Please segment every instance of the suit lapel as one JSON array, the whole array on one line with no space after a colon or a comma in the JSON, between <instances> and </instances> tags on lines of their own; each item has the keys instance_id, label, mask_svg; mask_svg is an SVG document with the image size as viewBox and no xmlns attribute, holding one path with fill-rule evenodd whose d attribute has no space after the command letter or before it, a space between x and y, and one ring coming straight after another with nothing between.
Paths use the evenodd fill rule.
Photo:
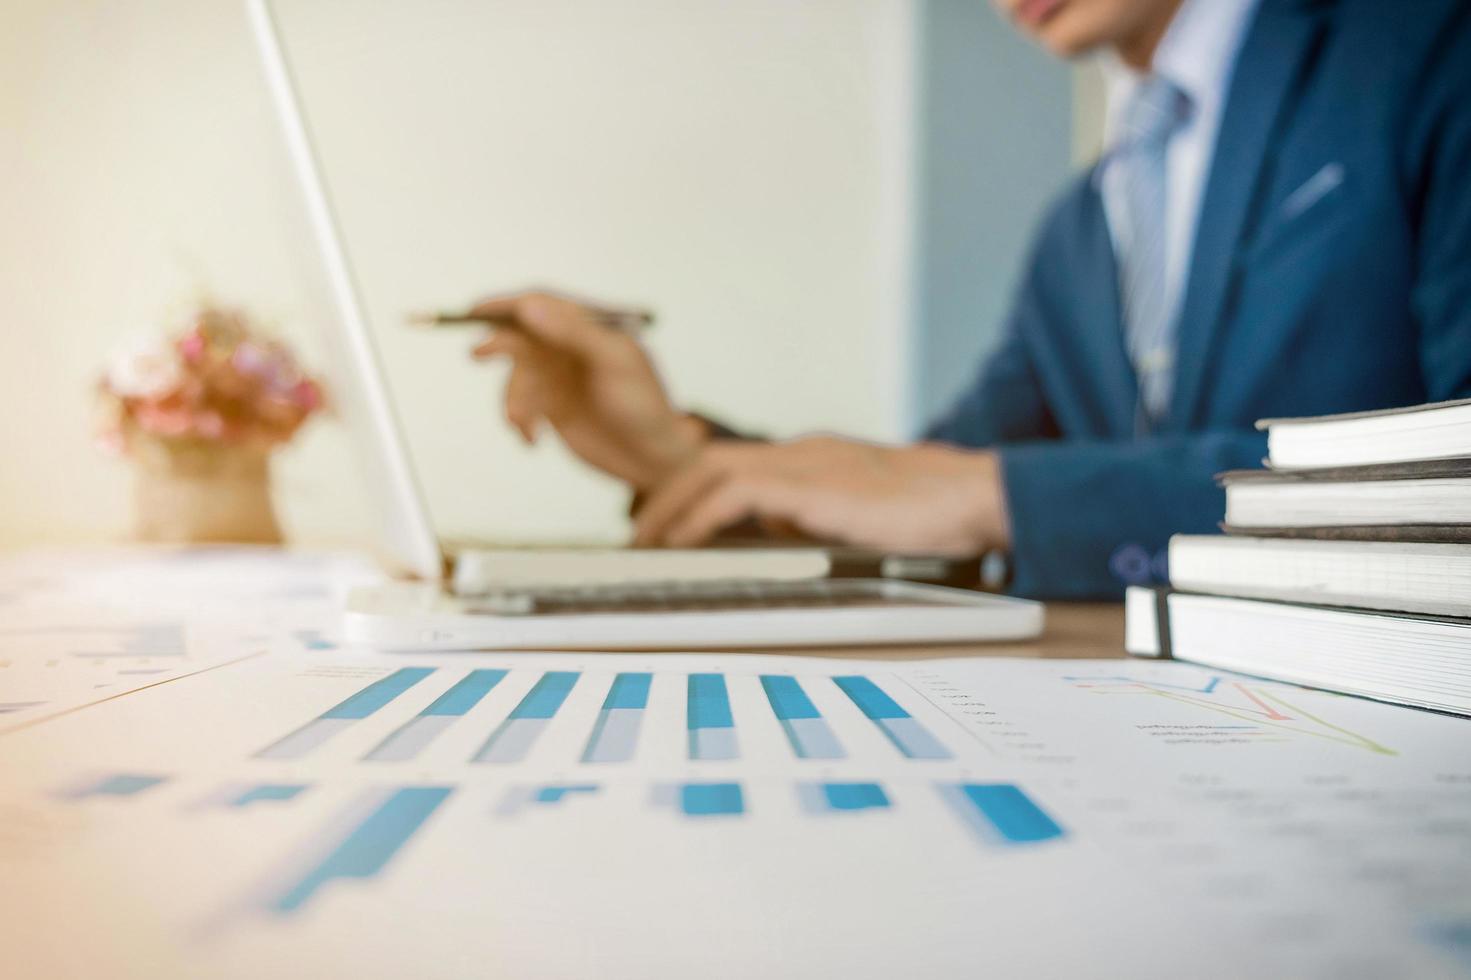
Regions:
<instances>
[{"instance_id":1,"label":"suit lapel","mask_svg":"<svg viewBox=\"0 0 1471 980\"><path fill-rule=\"evenodd\" d=\"M1079 323L1078 340L1088 348L1085 361L1096 385L1097 398L1089 412L1090 418L1102 418L1107 429L1100 436L1126 439L1133 436L1135 428L1135 408L1138 397L1137 379L1124 344L1116 258L1101 197L1090 174L1081 202L1081 230L1077 240L1080 252L1072 266L1077 272L1069 293L1075 297L1075 313ZM1088 391L1090 386L1079 386L1080 391Z\"/></svg>"},{"instance_id":2,"label":"suit lapel","mask_svg":"<svg viewBox=\"0 0 1471 980\"><path fill-rule=\"evenodd\" d=\"M1270 163L1268 154L1279 135L1309 59L1324 26L1325 5L1301 0L1264 0L1236 64L1201 207L1185 296L1180 311L1175 383L1166 431L1186 431L1195 423L1210 353L1224 324L1239 246L1255 215Z\"/></svg>"}]
</instances>

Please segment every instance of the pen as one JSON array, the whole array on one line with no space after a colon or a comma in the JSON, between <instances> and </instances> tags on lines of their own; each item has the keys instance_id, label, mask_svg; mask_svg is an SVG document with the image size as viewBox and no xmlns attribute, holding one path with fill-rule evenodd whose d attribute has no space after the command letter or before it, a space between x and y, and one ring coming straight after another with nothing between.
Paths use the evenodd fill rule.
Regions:
<instances>
[{"instance_id":1,"label":"pen","mask_svg":"<svg viewBox=\"0 0 1471 980\"><path fill-rule=\"evenodd\" d=\"M428 311L408 314L407 319L411 325L426 328L467 325L516 326L515 318L508 316L492 316L463 312ZM647 310L587 308L588 314L601 325L611 329L628 332L638 332L651 326L655 320L653 314Z\"/></svg>"}]
</instances>

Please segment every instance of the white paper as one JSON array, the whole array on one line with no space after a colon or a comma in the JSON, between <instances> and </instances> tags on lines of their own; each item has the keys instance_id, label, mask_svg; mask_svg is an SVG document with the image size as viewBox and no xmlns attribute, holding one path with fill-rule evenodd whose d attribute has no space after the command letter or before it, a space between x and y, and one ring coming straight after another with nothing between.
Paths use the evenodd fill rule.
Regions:
<instances>
[{"instance_id":1,"label":"white paper","mask_svg":"<svg viewBox=\"0 0 1471 980\"><path fill-rule=\"evenodd\" d=\"M35 552L0 559L0 733L113 697L274 649L323 649L335 646L343 594L351 586L381 578L359 557L324 554L293 554L262 548L226 547L203 549L170 548Z\"/></svg>"},{"instance_id":2,"label":"white paper","mask_svg":"<svg viewBox=\"0 0 1471 980\"><path fill-rule=\"evenodd\" d=\"M912 664L734 655L506 654L415 656L285 649L112 700L0 739L7 803L0 824L3 921L18 927L6 955L33 975L662 977L839 976L1455 976L1467 970L1466 923L1471 922L1471 728L1465 721L1165 663L954 660ZM602 716L617 675L652 674L628 761L586 762L595 732L627 731L628 714ZM691 674L721 676L732 722L691 737ZM782 725L762 677L793 678L831 737ZM872 719L835 678L865 677L909 716ZM837 783L847 804L873 803L876 783L888 805L834 811L823 787ZM965 802L963 787L978 787L997 815ZM375 683L409 677L392 696L368 697ZM722 720L707 697L693 711L698 721ZM739 814L726 791L687 787L739 786ZM566 695L543 719L547 690Z\"/></svg>"}]
</instances>

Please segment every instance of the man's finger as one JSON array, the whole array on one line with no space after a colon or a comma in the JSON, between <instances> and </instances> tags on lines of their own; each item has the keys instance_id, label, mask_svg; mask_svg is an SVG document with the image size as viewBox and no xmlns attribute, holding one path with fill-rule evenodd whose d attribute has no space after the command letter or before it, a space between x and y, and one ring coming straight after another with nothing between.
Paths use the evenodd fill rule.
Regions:
<instances>
[{"instance_id":1,"label":"man's finger","mask_svg":"<svg viewBox=\"0 0 1471 980\"><path fill-rule=\"evenodd\" d=\"M660 543L667 547L684 548L699 546L707 542L722 530L761 511L764 484L739 478L724 480L712 491L692 502L664 531Z\"/></svg>"},{"instance_id":2,"label":"man's finger","mask_svg":"<svg viewBox=\"0 0 1471 980\"><path fill-rule=\"evenodd\" d=\"M524 442L530 445L535 443L537 426L542 414L539 408L536 393L537 384L533 372L523 366L518 366L513 369L507 382L504 397L504 409L507 420L520 434Z\"/></svg>"},{"instance_id":3,"label":"man's finger","mask_svg":"<svg viewBox=\"0 0 1471 980\"><path fill-rule=\"evenodd\" d=\"M472 350L472 357L478 360L489 360L503 357L509 359L515 368L527 368L536 376L538 391L545 398L560 393L564 394L570 382L567 377L567 367L568 355L559 353L551 347L519 334L508 331L499 331L496 335L486 340Z\"/></svg>"},{"instance_id":4,"label":"man's finger","mask_svg":"<svg viewBox=\"0 0 1471 980\"><path fill-rule=\"evenodd\" d=\"M617 333L600 323L587 308L571 300L546 293L522 293L509 296L493 297L478 303L471 309L470 314L506 322L524 331L534 339L587 356L594 356L609 351L614 343L620 339Z\"/></svg>"},{"instance_id":5,"label":"man's finger","mask_svg":"<svg viewBox=\"0 0 1471 980\"><path fill-rule=\"evenodd\" d=\"M635 546L656 546L664 540L666 530L684 511L726 478L725 462L708 450L696 462L677 473L667 481L655 489L637 516L634 540Z\"/></svg>"},{"instance_id":6,"label":"man's finger","mask_svg":"<svg viewBox=\"0 0 1471 980\"><path fill-rule=\"evenodd\" d=\"M502 356L508 356L514 358L522 356L530 351L535 342L513 331L504 329L495 329L471 350L471 357L481 360Z\"/></svg>"}]
</instances>

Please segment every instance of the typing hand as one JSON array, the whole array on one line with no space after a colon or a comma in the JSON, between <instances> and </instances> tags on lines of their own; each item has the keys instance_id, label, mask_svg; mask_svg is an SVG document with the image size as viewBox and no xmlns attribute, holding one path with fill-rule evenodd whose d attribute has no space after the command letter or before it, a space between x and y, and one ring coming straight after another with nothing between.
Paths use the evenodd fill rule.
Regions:
<instances>
[{"instance_id":1,"label":"typing hand","mask_svg":"<svg viewBox=\"0 0 1471 980\"><path fill-rule=\"evenodd\" d=\"M674 409L645 350L634 336L599 323L589 306L561 297L540 293L525 293L486 300L470 311L476 315L509 320L516 326L496 329L471 352L476 359L507 357L512 363L503 403L506 417L528 443L534 442L542 421L548 422L577 457L639 489L650 487L692 460L708 437L703 423Z\"/></svg>"},{"instance_id":2,"label":"typing hand","mask_svg":"<svg viewBox=\"0 0 1471 980\"><path fill-rule=\"evenodd\" d=\"M635 544L686 547L701 544L725 527L751 517L822 539L884 550L966 555L1010 544L1000 469L994 454L926 444L896 449L825 436L780 443L709 443L694 461L655 489L637 517Z\"/></svg>"}]
</instances>

